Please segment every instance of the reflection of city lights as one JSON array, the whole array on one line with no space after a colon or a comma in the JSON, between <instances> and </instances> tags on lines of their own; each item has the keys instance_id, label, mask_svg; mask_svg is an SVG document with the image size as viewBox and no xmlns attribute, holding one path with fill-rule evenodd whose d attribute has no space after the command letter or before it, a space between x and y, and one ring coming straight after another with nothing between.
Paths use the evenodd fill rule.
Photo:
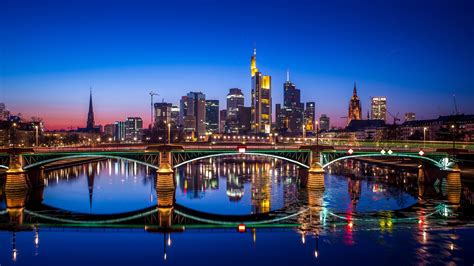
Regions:
<instances>
[{"instance_id":1,"label":"reflection of city lights","mask_svg":"<svg viewBox=\"0 0 474 266\"><path fill-rule=\"evenodd\" d=\"M305 244L305 234L303 231L301 238L302 244Z\"/></svg>"},{"instance_id":2,"label":"reflection of city lights","mask_svg":"<svg viewBox=\"0 0 474 266\"><path fill-rule=\"evenodd\" d=\"M238 232L242 233L246 231L246 227L245 224L239 224L238 227Z\"/></svg>"},{"instance_id":3,"label":"reflection of city lights","mask_svg":"<svg viewBox=\"0 0 474 266\"><path fill-rule=\"evenodd\" d=\"M315 258L318 258L318 254L319 255L317 250L315 250L314 254Z\"/></svg>"},{"instance_id":4,"label":"reflection of city lights","mask_svg":"<svg viewBox=\"0 0 474 266\"><path fill-rule=\"evenodd\" d=\"M167 260L167 255L168 254L164 253L164 260Z\"/></svg>"},{"instance_id":5,"label":"reflection of city lights","mask_svg":"<svg viewBox=\"0 0 474 266\"><path fill-rule=\"evenodd\" d=\"M454 244L452 242L450 245L450 250L454 250Z\"/></svg>"},{"instance_id":6,"label":"reflection of city lights","mask_svg":"<svg viewBox=\"0 0 474 266\"><path fill-rule=\"evenodd\" d=\"M170 246L171 246L171 238L169 233L168 238L167 245Z\"/></svg>"},{"instance_id":7,"label":"reflection of city lights","mask_svg":"<svg viewBox=\"0 0 474 266\"><path fill-rule=\"evenodd\" d=\"M13 252L12 257L13 261L16 261L17 259L17 250L15 249L13 249Z\"/></svg>"},{"instance_id":8,"label":"reflection of city lights","mask_svg":"<svg viewBox=\"0 0 474 266\"><path fill-rule=\"evenodd\" d=\"M353 226L353 222L351 220L348 224L348 226L351 230Z\"/></svg>"}]
</instances>

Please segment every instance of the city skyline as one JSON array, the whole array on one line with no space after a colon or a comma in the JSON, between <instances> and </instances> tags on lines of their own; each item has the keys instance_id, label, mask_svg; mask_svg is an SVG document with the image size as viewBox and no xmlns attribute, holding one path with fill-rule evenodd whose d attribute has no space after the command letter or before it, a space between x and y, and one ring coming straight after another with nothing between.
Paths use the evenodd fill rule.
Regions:
<instances>
[{"instance_id":1,"label":"city skyline","mask_svg":"<svg viewBox=\"0 0 474 266\"><path fill-rule=\"evenodd\" d=\"M180 97L190 91L201 91L211 99L219 100L223 109L228 89L241 88L249 104L251 85L248 77L249 57L253 49L257 46L260 70L272 77L272 108L283 101L283 85L289 67L293 82L301 92L302 100L316 102L316 117L326 113L335 126L345 126L348 102L352 93L352 83L356 82L364 116L370 109L370 96L387 96L387 108L392 114L414 112L420 120L454 113L452 94L456 94L460 113L473 113L473 81L470 77L474 74L473 57L472 17L468 16L472 3L460 2L455 5L439 2L421 2L417 5L404 1L391 5L347 2L337 4L297 3L288 7L282 2L274 3L273 15L256 16L245 10L250 2L231 3L227 6L216 5L212 2L188 3L183 11L186 16L180 21L167 15L151 16L156 4L143 2L139 5L129 5L120 2L103 13L104 4L86 4L73 1L72 6L52 1L49 5L32 4L20 9L17 2L3 2L5 12L0 19L4 33L1 37L2 54L0 102L4 102L12 113L23 113L25 117L38 116L44 118L47 129L61 129L82 127L86 124L89 88L93 87L95 122L103 125L132 116L141 116L145 125L149 124L149 91L153 90L161 94L154 99L178 104ZM88 15L89 21L74 21L81 10ZM178 6L171 4L161 4L160 9L175 10ZM111 25L124 26L121 31L111 29ZM212 12L215 16L210 24L206 22ZM255 8L263 7L265 3L257 2ZM121 21L119 15L125 15L129 20ZM337 17L324 16L325 11ZM245 31L249 33L245 36L236 36Z\"/></svg>"}]
</instances>

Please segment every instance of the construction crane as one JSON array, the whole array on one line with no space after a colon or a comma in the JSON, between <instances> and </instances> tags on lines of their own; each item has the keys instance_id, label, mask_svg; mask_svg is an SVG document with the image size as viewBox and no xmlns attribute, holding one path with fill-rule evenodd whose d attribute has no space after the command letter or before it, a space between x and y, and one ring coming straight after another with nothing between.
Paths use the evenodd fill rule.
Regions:
<instances>
[{"instance_id":1,"label":"construction crane","mask_svg":"<svg viewBox=\"0 0 474 266\"><path fill-rule=\"evenodd\" d=\"M154 104L153 100L153 96L158 96L159 94L152 91L150 91L149 94L151 98L151 117L150 124L151 122L150 126L153 127L154 122L153 115Z\"/></svg>"},{"instance_id":2,"label":"construction crane","mask_svg":"<svg viewBox=\"0 0 474 266\"><path fill-rule=\"evenodd\" d=\"M398 111L396 116L395 116L390 112L387 110L387 112L393 119L393 125L396 125L398 120L399 121L400 121L399 117L398 119L399 113Z\"/></svg>"},{"instance_id":3,"label":"construction crane","mask_svg":"<svg viewBox=\"0 0 474 266\"><path fill-rule=\"evenodd\" d=\"M455 115L459 115L458 106L457 105L456 98L455 94L453 94L453 98L455 111Z\"/></svg>"}]
</instances>

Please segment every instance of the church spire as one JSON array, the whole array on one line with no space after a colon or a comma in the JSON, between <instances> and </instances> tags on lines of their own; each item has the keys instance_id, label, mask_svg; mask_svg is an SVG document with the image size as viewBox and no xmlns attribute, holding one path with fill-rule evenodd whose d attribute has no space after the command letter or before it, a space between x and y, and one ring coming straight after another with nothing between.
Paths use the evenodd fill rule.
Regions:
<instances>
[{"instance_id":1,"label":"church spire","mask_svg":"<svg viewBox=\"0 0 474 266\"><path fill-rule=\"evenodd\" d=\"M86 128L89 130L93 129L95 125L94 118L93 106L92 97L92 87L90 87L90 94L89 109L88 113L87 124Z\"/></svg>"},{"instance_id":2,"label":"church spire","mask_svg":"<svg viewBox=\"0 0 474 266\"><path fill-rule=\"evenodd\" d=\"M356 82L354 82L353 95L356 96L357 96Z\"/></svg>"}]
</instances>

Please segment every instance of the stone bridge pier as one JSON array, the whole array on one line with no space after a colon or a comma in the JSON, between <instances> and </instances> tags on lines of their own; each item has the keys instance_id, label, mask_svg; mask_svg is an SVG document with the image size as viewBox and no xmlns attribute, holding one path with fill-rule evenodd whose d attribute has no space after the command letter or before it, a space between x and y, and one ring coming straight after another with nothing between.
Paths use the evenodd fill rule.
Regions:
<instances>
[{"instance_id":1,"label":"stone bridge pier","mask_svg":"<svg viewBox=\"0 0 474 266\"><path fill-rule=\"evenodd\" d=\"M175 198L175 189L176 187L174 177L174 172L172 164L172 156L171 152L175 150L183 150L182 146L172 145L160 145L156 146L151 146L147 148L147 151L157 151L160 153L160 157L156 180L157 206L159 222L159 228L171 228L172 222Z\"/></svg>"},{"instance_id":2,"label":"stone bridge pier","mask_svg":"<svg viewBox=\"0 0 474 266\"><path fill-rule=\"evenodd\" d=\"M461 171L458 165L454 164L450 170L449 169L447 174L446 181L446 185L447 197L448 203L454 207L458 207L460 204L461 195L462 191L461 176Z\"/></svg>"},{"instance_id":3,"label":"stone bridge pier","mask_svg":"<svg viewBox=\"0 0 474 266\"><path fill-rule=\"evenodd\" d=\"M309 165L310 167L308 171L307 186L308 190L324 190L325 188L324 175L325 171L322 167L321 160L321 152L328 147L320 146L302 146L301 149L310 149L310 158Z\"/></svg>"}]
</instances>

